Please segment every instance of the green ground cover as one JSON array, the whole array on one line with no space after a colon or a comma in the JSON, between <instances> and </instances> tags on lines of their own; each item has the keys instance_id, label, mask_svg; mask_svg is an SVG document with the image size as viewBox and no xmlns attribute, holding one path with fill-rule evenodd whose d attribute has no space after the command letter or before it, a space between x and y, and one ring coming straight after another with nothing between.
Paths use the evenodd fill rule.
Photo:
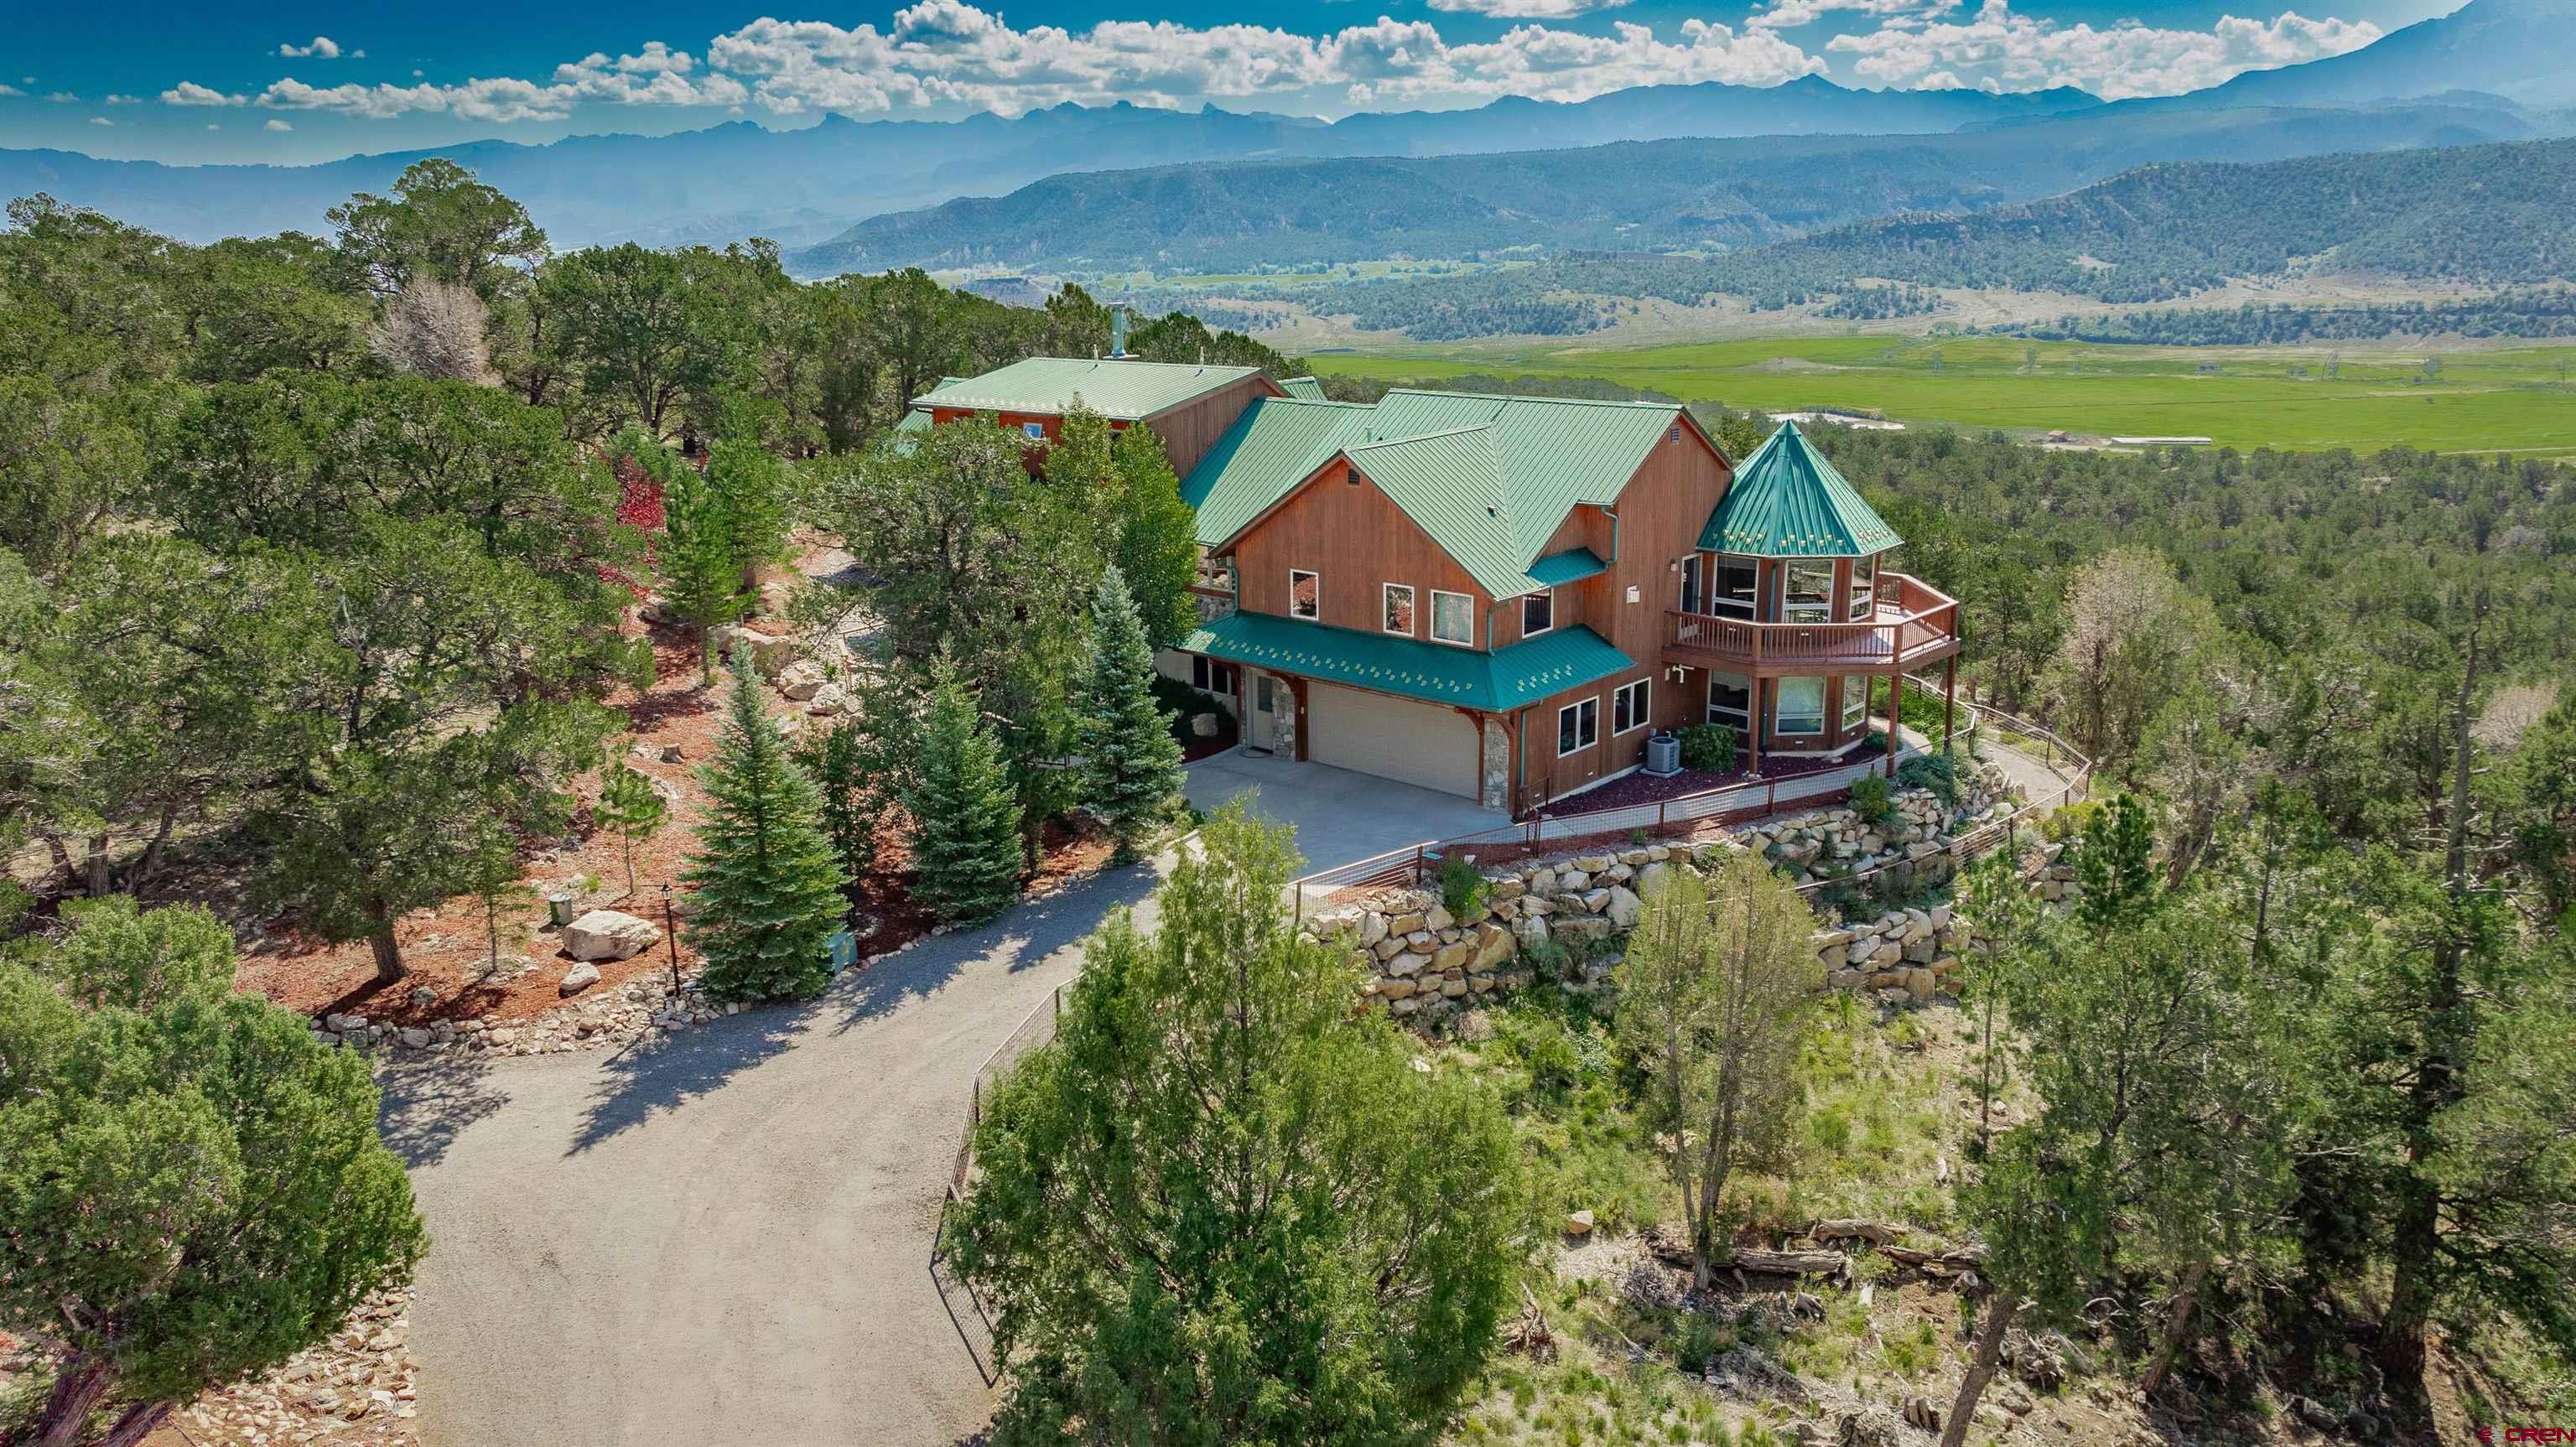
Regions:
<instances>
[{"instance_id":1,"label":"green ground cover","mask_svg":"<svg viewBox=\"0 0 2576 1447\"><path fill-rule=\"evenodd\" d=\"M2081 435L2204 435L2231 446L2372 451L2401 444L2434 450L2576 455L2576 347L2438 351L2347 348L2159 348L1972 338L1758 338L1633 349L1472 345L1313 356L1319 372L1385 378L1435 378L1477 371L1594 377L1745 409L1861 408L1912 424L2039 433L2061 429Z\"/></svg>"}]
</instances>

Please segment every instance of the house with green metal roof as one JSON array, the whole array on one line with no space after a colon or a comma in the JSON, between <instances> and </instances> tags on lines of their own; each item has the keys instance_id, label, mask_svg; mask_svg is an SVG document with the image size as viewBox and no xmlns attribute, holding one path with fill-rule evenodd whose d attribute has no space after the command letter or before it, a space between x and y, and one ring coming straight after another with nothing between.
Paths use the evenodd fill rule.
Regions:
<instances>
[{"instance_id":1,"label":"house with green metal roof","mask_svg":"<svg viewBox=\"0 0 2576 1447\"><path fill-rule=\"evenodd\" d=\"M980 415L1027 434L1034 450L1055 439L1064 415L1078 405L1104 417L1114 430L1144 425L1162 442L1177 475L1187 476L1207 450L1255 398L1289 396L1287 389L1254 367L1155 362L1124 356L1089 358L1031 357L973 378L947 378L914 399L898 429L916 429Z\"/></svg>"},{"instance_id":2,"label":"house with green metal roof","mask_svg":"<svg viewBox=\"0 0 2576 1447\"><path fill-rule=\"evenodd\" d=\"M1729 729L1750 772L1784 756L1842 756L1892 734L1872 721L1872 685L1882 678L1891 718L1909 673L1956 662L1957 605L1884 564L1898 536L1799 430L1785 425L1748 458L1732 461L1679 405L1395 389L1373 403L1332 402L1310 378L1279 384L1252 370L1041 358L938 386L917 400L918 427L975 414L1028 423L1034 448L1074 399L1122 425L1150 425L1173 453L1203 552L1202 626L1158 666L1216 696L1239 720L1243 748L1281 763L1332 766L1473 800L1500 813L1579 809L1583 790L1654 764L1648 742L1698 724Z\"/></svg>"},{"instance_id":3,"label":"house with green metal roof","mask_svg":"<svg viewBox=\"0 0 2576 1447\"><path fill-rule=\"evenodd\" d=\"M1499 810L1576 809L1584 789L1648 765L1647 740L1699 723L1730 729L1749 770L1786 756L1847 755L1888 733L1871 715L1872 685L1956 657L1956 605L1880 564L1901 540L1801 432L1786 426L1742 462L1730 462L1683 409L1671 405L1397 390L1371 405L1292 395L1254 400L1183 481L1223 601L1167 670L1235 697L1247 747L1471 797Z\"/></svg>"}]
</instances>

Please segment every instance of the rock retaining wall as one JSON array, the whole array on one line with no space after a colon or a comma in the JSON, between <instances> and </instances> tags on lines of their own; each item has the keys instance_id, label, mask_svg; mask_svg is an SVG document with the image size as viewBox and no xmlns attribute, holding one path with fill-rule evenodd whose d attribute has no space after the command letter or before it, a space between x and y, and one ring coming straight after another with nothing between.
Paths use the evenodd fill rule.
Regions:
<instances>
[{"instance_id":1,"label":"rock retaining wall","mask_svg":"<svg viewBox=\"0 0 2576 1447\"><path fill-rule=\"evenodd\" d=\"M1958 834L2015 811L2000 771L1980 765L1959 808L1949 810L1927 789L1898 793L1886 818L1865 822L1848 806L1765 821L1727 840L1594 849L1486 875L1483 893L1466 918L1453 915L1435 890L1392 888L1309 914L1301 924L1308 933L1349 946L1364 968L1363 999L1398 1016L1427 1023L1473 997L1530 984L1538 961L1563 962L1571 988L1603 989L1647 893L1661 873L1677 867L1709 871L1738 849L1758 849L1800 884L1818 884L1874 868L1906 890L1948 882L1957 862L1949 847ZM1831 906L1814 940L1819 958L1818 987L1869 991L1889 1004L1929 1001L1955 976L1968 927L1946 905L1841 919Z\"/></svg>"}]
</instances>

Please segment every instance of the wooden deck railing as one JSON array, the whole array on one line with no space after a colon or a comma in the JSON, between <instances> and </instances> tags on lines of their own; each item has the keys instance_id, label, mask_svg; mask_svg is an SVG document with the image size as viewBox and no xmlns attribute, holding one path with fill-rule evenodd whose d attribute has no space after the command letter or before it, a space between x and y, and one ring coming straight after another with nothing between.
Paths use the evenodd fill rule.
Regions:
<instances>
[{"instance_id":1,"label":"wooden deck railing","mask_svg":"<svg viewBox=\"0 0 2576 1447\"><path fill-rule=\"evenodd\" d=\"M1873 672L1916 667L1955 653L1960 648L1957 602L1913 577L1889 573L1879 579L1873 620L1841 623L1755 622L1732 616L1667 611L1663 650L1667 662L1699 667L1716 667L1758 676L1846 669Z\"/></svg>"}]
</instances>

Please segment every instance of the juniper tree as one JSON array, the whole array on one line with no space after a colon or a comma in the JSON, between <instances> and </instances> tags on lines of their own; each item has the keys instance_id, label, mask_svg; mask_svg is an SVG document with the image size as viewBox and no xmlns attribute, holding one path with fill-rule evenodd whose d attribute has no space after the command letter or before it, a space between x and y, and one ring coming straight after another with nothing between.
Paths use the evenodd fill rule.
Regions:
<instances>
[{"instance_id":1,"label":"juniper tree","mask_svg":"<svg viewBox=\"0 0 2576 1447\"><path fill-rule=\"evenodd\" d=\"M717 999L811 998L828 986L827 943L844 913L844 878L821 820L821 800L813 783L793 764L775 723L764 711L747 649L738 648L730 666L732 681L718 759L698 774L710 800L684 879L696 892L686 938L702 957L705 989Z\"/></svg>"},{"instance_id":2,"label":"juniper tree","mask_svg":"<svg viewBox=\"0 0 2576 1447\"><path fill-rule=\"evenodd\" d=\"M668 808L648 776L628 766L623 756L612 751L602 775L600 797L593 809L594 822L620 838L629 896L637 889L633 860L635 844L653 838L668 819Z\"/></svg>"},{"instance_id":3,"label":"juniper tree","mask_svg":"<svg viewBox=\"0 0 2576 1447\"><path fill-rule=\"evenodd\" d=\"M1724 1258L1723 1197L1734 1170L1776 1162L1800 1109L1794 1068L1806 1002L1814 989L1817 961L1808 940L1813 918L1789 885L1753 851L1734 851L1710 885L1688 870L1671 870L1649 891L1619 979L1619 1033L1633 1043L1649 1081L1645 1103L1653 1128L1674 1142L1668 1166L1681 1191L1692 1238L1695 1283L1703 1290Z\"/></svg>"},{"instance_id":4,"label":"juniper tree","mask_svg":"<svg viewBox=\"0 0 2576 1447\"><path fill-rule=\"evenodd\" d=\"M917 778L905 802L916 824L913 849L917 879L913 896L942 919L972 921L993 917L1018 897L1022 855L1018 838L1018 807L997 739L978 714L977 701L944 656L935 668L921 742Z\"/></svg>"},{"instance_id":5,"label":"juniper tree","mask_svg":"<svg viewBox=\"0 0 2576 1447\"><path fill-rule=\"evenodd\" d=\"M1137 844L1149 836L1183 786L1182 751L1152 693L1153 656L1134 602L1118 567L1105 569L1093 598L1093 643L1079 700L1082 802L1117 838L1120 858L1133 858Z\"/></svg>"},{"instance_id":6,"label":"juniper tree","mask_svg":"<svg viewBox=\"0 0 2576 1447\"><path fill-rule=\"evenodd\" d=\"M378 1093L365 1057L318 1043L301 1016L234 989L231 932L200 909L144 911L117 899L75 909L71 933L60 947L0 960L0 1188L0 1327L51 1356L56 1375L20 1441L54 1447L85 1441L92 1416L107 1414L109 1447L132 1447L203 1391L271 1369L333 1334L369 1292L406 1281L426 1244L402 1164L378 1139Z\"/></svg>"},{"instance_id":7,"label":"juniper tree","mask_svg":"<svg viewBox=\"0 0 2576 1447\"><path fill-rule=\"evenodd\" d=\"M1422 1069L1421 1051L1382 1011L1352 1016L1354 976L1341 953L1292 929L1281 899L1297 862L1287 829L1260 823L1238 803L1219 811L1163 890L1160 926L1149 937L1121 913L1093 938L1055 1040L1025 1059L991 1094L976 1136L977 1182L947 1225L959 1270L994 1309L997 1353L1011 1364L996 1444L1064 1442L1067 1421L1092 1440L1133 1444L1436 1442L1489 1355L1524 1254L1520 1155L1497 1097L1472 1071Z\"/></svg>"}]
</instances>

